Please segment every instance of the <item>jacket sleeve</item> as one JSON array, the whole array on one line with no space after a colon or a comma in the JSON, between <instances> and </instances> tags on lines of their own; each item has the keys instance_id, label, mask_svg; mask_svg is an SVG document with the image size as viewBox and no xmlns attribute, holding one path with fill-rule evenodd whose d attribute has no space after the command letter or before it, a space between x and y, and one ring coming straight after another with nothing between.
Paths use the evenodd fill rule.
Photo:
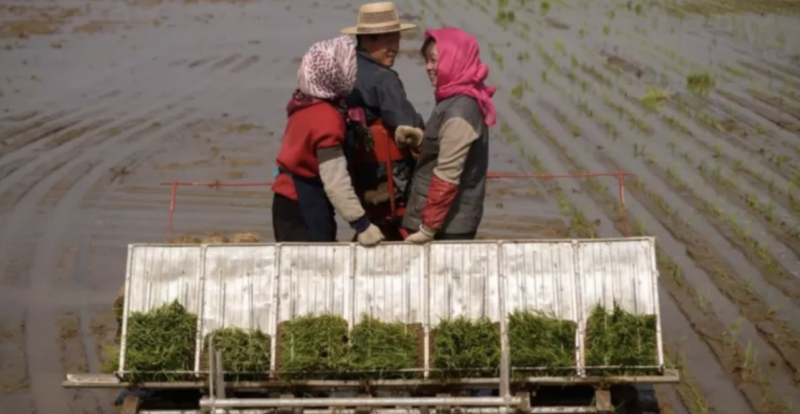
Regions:
<instances>
[{"instance_id":1,"label":"jacket sleeve","mask_svg":"<svg viewBox=\"0 0 800 414\"><path fill-rule=\"evenodd\" d=\"M479 134L468 121L460 117L452 117L443 123L439 131L440 151L429 188L427 201L422 213L422 223L426 228L435 231L441 228L450 209L458 194L460 179L470 147L475 140L479 138Z\"/></svg>"},{"instance_id":2,"label":"jacket sleeve","mask_svg":"<svg viewBox=\"0 0 800 414\"><path fill-rule=\"evenodd\" d=\"M355 193L347 167L347 162L341 146L317 149L316 153L319 161L319 171L325 192L337 213L359 233L365 230L370 225L369 221L365 216L365 212Z\"/></svg>"},{"instance_id":3,"label":"jacket sleeve","mask_svg":"<svg viewBox=\"0 0 800 414\"><path fill-rule=\"evenodd\" d=\"M412 126L420 128L424 128L424 123L422 117L415 109L407 98L403 84L397 76L393 74L390 76L385 76L376 84L375 91L375 102L379 108L381 113L380 117L384 124L390 131L398 126L403 125Z\"/></svg>"}]
</instances>

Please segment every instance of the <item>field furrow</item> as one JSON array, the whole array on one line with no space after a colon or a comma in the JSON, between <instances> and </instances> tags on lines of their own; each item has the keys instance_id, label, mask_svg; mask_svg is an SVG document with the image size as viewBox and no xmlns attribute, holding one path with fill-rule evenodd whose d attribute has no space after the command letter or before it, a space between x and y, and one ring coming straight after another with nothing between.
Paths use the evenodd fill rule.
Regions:
<instances>
[{"instance_id":1,"label":"field furrow","mask_svg":"<svg viewBox=\"0 0 800 414\"><path fill-rule=\"evenodd\" d=\"M626 413L729 413L788 414L800 407L800 174L800 59L794 39L800 38L800 3L793 0L695 0L404 0L398 3L402 19L415 21L420 29L404 34L396 67L417 110L427 117L435 102L418 52L424 29L458 25L480 39L482 59L489 67L500 122L491 131L490 172L480 239L534 239L655 236L663 334L668 364L682 372L677 386L629 387L615 391ZM170 236L256 231L264 241L272 241L270 181L285 122L285 104L295 86L298 61L309 45L355 22L358 4L341 1L295 1L67 0L57 2L9 0L0 5L0 46L4 47L0 89L0 412L48 414L112 412L113 391L71 391L59 386L65 373L108 371L117 328L111 302L123 281L128 243L162 242ZM620 173L626 173L623 199L616 176L542 178L550 174ZM216 183L221 185L178 186L170 232L170 182ZM339 240L351 240L349 226L339 221Z\"/></svg>"}]
</instances>

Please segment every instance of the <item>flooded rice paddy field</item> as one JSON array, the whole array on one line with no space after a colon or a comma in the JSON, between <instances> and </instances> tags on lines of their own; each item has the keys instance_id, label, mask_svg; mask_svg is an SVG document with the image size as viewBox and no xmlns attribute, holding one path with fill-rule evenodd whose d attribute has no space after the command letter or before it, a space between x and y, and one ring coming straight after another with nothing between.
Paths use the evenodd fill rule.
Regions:
<instances>
[{"instance_id":1,"label":"flooded rice paddy field","mask_svg":"<svg viewBox=\"0 0 800 414\"><path fill-rule=\"evenodd\" d=\"M775 0L657 1L410 0L397 2L404 16L426 29L455 24L480 38L484 59L490 66L501 123L493 129L491 171L512 174L556 174L627 171L625 201L629 234L657 237L663 331L670 364L682 372L679 386L640 390L639 403L626 406L627 412L788 414L800 409L800 176L800 48L790 40L800 38L800 2ZM165 240L171 188L159 184L170 181L268 183L285 121L284 106L294 84L298 60L310 44L354 23L358 1L135 1L0 1L0 394L0 413L109 413L114 392L65 390L59 385L66 372L99 372L116 326L109 307L123 279L127 243ZM619 237L625 234L615 177L491 180L481 238ZM214 231L257 231L265 241L271 238L270 190L264 186L207 188L179 187L174 233L202 236ZM432 92L417 56L422 31L406 35L397 68L415 105L424 116L432 109ZM342 222L341 240L352 237Z\"/></svg>"}]
</instances>

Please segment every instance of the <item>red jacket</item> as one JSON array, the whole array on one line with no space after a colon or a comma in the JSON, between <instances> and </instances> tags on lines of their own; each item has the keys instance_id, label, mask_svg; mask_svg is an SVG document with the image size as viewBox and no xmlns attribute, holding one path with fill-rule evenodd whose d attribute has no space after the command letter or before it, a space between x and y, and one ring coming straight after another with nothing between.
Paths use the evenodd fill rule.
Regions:
<instances>
[{"instance_id":1,"label":"red jacket","mask_svg":"<svg viewBox=\"0 0 800 414\"><path fill-rule=\"evenodd\" d=\"M343 145L345 133L345 120L343 115L338 109L328 102L317 101L307 105L289 108L289 115L277 161L278 167L282 170L301 177L314 178L319 176L319 163L316 154L317 149L334 147ZM292 178L286 174L282 173L277 176L272 187L274 192L293 200L297 200L297 195Z\"/></svg>"}]
</instances>

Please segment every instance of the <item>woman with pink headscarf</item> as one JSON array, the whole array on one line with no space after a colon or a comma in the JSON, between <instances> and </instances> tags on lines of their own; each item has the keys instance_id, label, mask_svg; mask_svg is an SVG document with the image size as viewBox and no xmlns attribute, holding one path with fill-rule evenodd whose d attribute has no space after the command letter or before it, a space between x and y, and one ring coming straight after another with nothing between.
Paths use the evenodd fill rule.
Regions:
<instances>
[{"instance_id":1,"label":"woman with pink headscarf","mask_svg":"<svg viewBox=\"0 0 800 414\"><path fill-rule=\"evenodd\" d=\"M333 213L337 213L357 232L357 241L363 245L374 245L385 239L379 228L370 222L355 193L342 147L346 130L346 111L345 98L351 93L356 81L356 65L355 44L348 35L315 43L303 57L297 74L298 86L287 106L288 119L277 159L272 210L274 236L277 242L335 242L337 229Z\"/></svg>"},{"instance_id":2,"label":"woman with pink headscarf","mask_svg":"<svg viewBox=\"0 0 800 414\"><path fill-rule=\"evenodd\" d=\"M488 128L496 124L496 113L492 98L496 89L485 84L489 68L480 61L478 40L462 30L453 27L426 31L422 51L431 83L435 88L435 107L421 139L416 139L399 126L394 137L400 145L418 147L420 153L414 173L411 190L403 226L414 233L405 240L414 243L424 243L436 239L474 239L483 214L486 177L488 169Z\"/></svg>"}]
</instances>

